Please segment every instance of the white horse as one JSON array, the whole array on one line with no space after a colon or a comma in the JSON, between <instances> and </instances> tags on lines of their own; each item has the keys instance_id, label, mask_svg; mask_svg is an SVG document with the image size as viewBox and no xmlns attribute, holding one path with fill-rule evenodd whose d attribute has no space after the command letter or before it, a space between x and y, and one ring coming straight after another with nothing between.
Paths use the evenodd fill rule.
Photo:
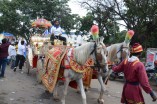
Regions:
<instances>
[{"instance_id":1,"label":"white horse","mask_svg":"<svg viewBox=\"0 0 157 104\"><path fill-rule=\"evenodd\" d=\"M124 40L124 42L111 45L112 46L107 47L108 55L107 54L107 59L111 64L115 63L119 63L124 59L128 57L129 57L130 53L129 48L129 44L131 43L126 43ZM103 76L104 83L107 84L109 77L112 72L112 71L110 68L109 70L106 74L104 78ZM104 104L101 102L104 102L103 97L104 93L102 92L100 92L100 95L98 101L99 102L102 104Z\"/></svg>"},{"instance_id":2,"label":"white horse","mask_svg":"<svg viewBox=\"0 0 157 104\"><path fill-rule=\"evenodd\" d=\"M130 43L126 43L124 40L124 42L111 45L112 46L107 47L108 54L107 59L111 64L115 63L119 63L123 61L122 60L128 57L129 57L130 53L129 46Z\"/></svg>"},{"instance_id":3,"label":"white horse","mask_svg":"<svg viewBox=\"0 0 157 104\"><path fill-rule=\"evenodd\" d=\"M117 64L118 64L124 60L125 59L129 57L130 55L130 49L129 48L130 42L129 42L123 41L125 42L114 44L110 45L112 46L107 47L108 55L107 56L108 64L112 66L112 65ZM109 68L108 75L105 79L105 84L107 84L110 74L114 71L111 70L111 68Z\"/></svg>"},{"instance_id":4,"label":"white horse","mask_svg":"<svg viewBox=\"0 0 157 104\"><path fill-rule=\"evenodd\" d=\"M124 42L111 45L112 46L107 47L108 55L107 59L110 64L116 64L122 62L122 60L129 57L130 53L129 47L132 36L133 38L134 32L133 30L129 30L126 34Z\"/></svg>"},{"instance_id":5,"label":"white horse","mask_svg":"<svg viewBox=\"0 0 157 104\"><path fill-rule=\"evenodd\" d=\"M99 74L98 75L98 79L101 86L101 92L99 93L104 93L106 90L104 83L103 84L102 74L105 70L108 71L107 58L106 56L107 52L106 47L103 43L103 39L102 38L94 42L89 42L80 46L76 48L74 48L73 53L75 61L81 65L84 65L88 58L93 58L95 64L95 68L98 69ZM64 72L65 81L64 85L63 96L61 100L62 104L65 104L65 97L67 94L68 86L70 82L71 81L75 79L81 92L82 100L83 100L83 104L87 104L86 99L86 95L84 90L83 81L82 79L83 75L82 73L78 73L70 69L65 69ZM54 98L58 98L57 89L58 83L57 83L53 93L54 97ZM69 51L67 55L68 59L69 60L65 60L64 59L65 63L69 63L71 55L71 51ZM103 99L101 98L99 98L98 101L102 104Z\"/></svg>"}]
</instances>

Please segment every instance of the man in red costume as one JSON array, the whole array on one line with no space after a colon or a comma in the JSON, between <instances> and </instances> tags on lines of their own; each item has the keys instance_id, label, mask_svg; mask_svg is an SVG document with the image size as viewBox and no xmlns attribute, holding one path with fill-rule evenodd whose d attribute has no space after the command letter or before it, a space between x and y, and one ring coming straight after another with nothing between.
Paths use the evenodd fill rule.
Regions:
<instances>
[{"instance_id":1,"label":"man in red costume","mask_svg":"<svg viewBox=\"0 0 157 104\"><path fill-rule=\"evenodd\" d=\"M143 49L141 45L137 43L136 43L132 46L131 51L131 57L127 59L126 59L117 66L115 66L111 69L116 72L124 72L125 77L126 81L126 82L123 88L121 103L126 104L145 104L144 98L143 97L141 87L142 87L144 91L150 95L152 98L154 102L155 100L156 102L157 98L149 84L148 79L145 68L144 64L141 61L140 63L139 56L140 56Z\"/></svg>"}]
</instances>

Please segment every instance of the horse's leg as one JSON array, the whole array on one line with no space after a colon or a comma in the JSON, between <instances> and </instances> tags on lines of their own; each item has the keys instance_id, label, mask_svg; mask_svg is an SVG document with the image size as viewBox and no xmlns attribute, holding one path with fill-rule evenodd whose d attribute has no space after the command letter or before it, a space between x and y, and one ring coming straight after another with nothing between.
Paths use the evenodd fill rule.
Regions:
<instances>
[{"instance_id":1,"label":"horse's leg","mask_svg":"<svg viewBox=\"0 0 157 104\"><path fill-rule=\"evenodd\" d=\"M65 81L64 85L63 94L62 101L61 99L62 104L65 104L65 97L67 94L68 87L69 85L70 80L71 81L69 77L69 70L65 70L64 73Z\"/></svg>"},{"instance_id":2,"label":"horse's leg","mask_svg":"<svg viewBox=\"0 0 157 104\"><path fill-rule=\"evenodd\" d=\"M105 76L105 80L104 78L103 80L106 86L110 77L110 74L113 72L112 69L109 69L109 70L106 77Z\"/></svg>"},{"instance_id":3,"label":"horse's leg","mask_svg":"<svg viewBox=\"0 0 157 104\"><path fill-rule=\"evenodd\" d=\"M59 85L58 87L59 83L60 82L57 82L55 88L53 92L53 98L55 101L59 101L60 100L58 94L58 89Z\"/></svg>"},{"instance_id":4,"label":"horse's leg","mask_svg":"<svg viewBox=\"0 0 157 104\"><path fill-rule=\"evenodd\" d=\"M65 104L65 96L67 95L68 85L69 87L70 78L66 78L64 87L62 101L61 99L62 104Z\"/></svg>"},{"instance_id":5,"label":"horse's leg","mask_svg":"<svg viewBox=\"0 0 157 104\"><path fill-rule=\"evenodd\" d=\"M86 96L83 84L82 78L80 79L78 79L77 82L78 85L81 92L81 93L83 104L87 104L86 100Z\"/></svg>"},{"instance_id":6,"label":"horse's leg","mask_svg":"<svg viewBox=\"0 0 157 104\"><path fill-rule=\"evenodd\" d=\"M106 91L107 91L105 86L103 82L102 76L99 74L98 76L98 80L101 86L101 89L100 94L98 99L98 103L100 104L104 104L103 96Z\"/></svg>"}]
</instances>

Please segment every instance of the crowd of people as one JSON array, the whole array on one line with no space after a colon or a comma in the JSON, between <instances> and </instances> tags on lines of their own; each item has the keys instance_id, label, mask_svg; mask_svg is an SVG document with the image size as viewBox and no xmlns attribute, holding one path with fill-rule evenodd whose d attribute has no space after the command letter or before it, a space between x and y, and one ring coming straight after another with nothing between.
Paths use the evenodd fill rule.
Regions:
<instances>
[{"instance_id":1,"label":"crowd of people","mask_svg":"<svg viewBox=\"0 0 157 104\"><path fill-rule=\"evenodd\" d=\"M26 41L25 41L21 39L17 40L19 41L17 42L14 40L13 39L10 43L5 37L3 40L2 38L2 42L0 46L0 69L1 73L0 74L0 78L4 78L5 77L5 73L6 65L8 64L12 64L9 66L11 66L10 68L14 70L15 73L17 66L19 66L19 68L22 72L22 68L24 64L26 57Z\"/></svg>"}]
</instances>

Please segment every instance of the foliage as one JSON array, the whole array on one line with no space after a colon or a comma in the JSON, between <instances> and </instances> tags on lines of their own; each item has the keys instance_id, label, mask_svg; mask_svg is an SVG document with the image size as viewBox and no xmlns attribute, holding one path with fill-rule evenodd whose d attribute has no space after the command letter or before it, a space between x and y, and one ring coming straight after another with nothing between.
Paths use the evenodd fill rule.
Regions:
<instances>
[{"instance_id":1,"label":"foliage","mask_svg":"<svg viewBox=\"0 0 157 104\"><path fill-rule=\"evenodd\" d=\"M81 3L81 4L86 7L87 7L87 8L89 12L86 17L82 18L84 20L81 20L86 22L82 22L82 26L80 30L83 29L86 31L90 31L88 30L90 29L92 24L97 24L99 26L100 30L100 34L98 35L106 37L105 38L105 42L110 43L110 40L113 40L109 37L114 37L115 34L117 34L115 33L119 31L119 28L116 21L115 20L115 15L114 15L110 12L108 11L110 10L102 9L100 3L99 5L96 1L92 0L94 1L94 4L93 1L90 5L90 2L91 0L86 1L88 0L85 1ZM87 28L84 28L85 27Z\"/></svg>"},{"instance_id":2,"label":"foliage","mask_svg":"<svg viewBox=\"0 0 157 104\"><path fill-rule=\"evenodd\" d=\"M81 3L84 4L87 9L91 11L99 10L100 11L96 13L101 13L97 17L101 17L102 15L107 14L106 17L107 18L111 20L113 20L113 18L114 16L116 20L116 24L122 25L126 27L128 29L133 29L135 32L135 34L132 40L132 43L138 42L142 44L145 48L150 47L157 47L157 42L154 41L156 41L157 33L157 1L155 0L85 0ZM118 36L118 32L116 29L116 33L115 35L105 36L108 40L116 41ZM119 24L118 21L120 20L124 22L124 24ZM98 18L98 22L99 21L103 20L100 18ZM99 26L105 27L107 26L103 25L105 26L101 25ZM107 27L107 29L111 28L112 27ZM103 19L105 19L104 17L106 16L104 16ZM111 31L113 31L112 29ZM99 9L98 8L99 6Z\"/></svg>"},{"instance_id":3,"label":"foliage","mask_svg":"<svg viewBox=\"0 0 157 104\"><path fill-rule=\"evenodd\" d=\"M83 33L83 34L87 34L90 30L91 26L92 28L94 18L92 14L90 13L87 14L87 15L81 18L80 17L81 26L79 30L80 31L84 32Z\"/></svg>"}]
</instances>

